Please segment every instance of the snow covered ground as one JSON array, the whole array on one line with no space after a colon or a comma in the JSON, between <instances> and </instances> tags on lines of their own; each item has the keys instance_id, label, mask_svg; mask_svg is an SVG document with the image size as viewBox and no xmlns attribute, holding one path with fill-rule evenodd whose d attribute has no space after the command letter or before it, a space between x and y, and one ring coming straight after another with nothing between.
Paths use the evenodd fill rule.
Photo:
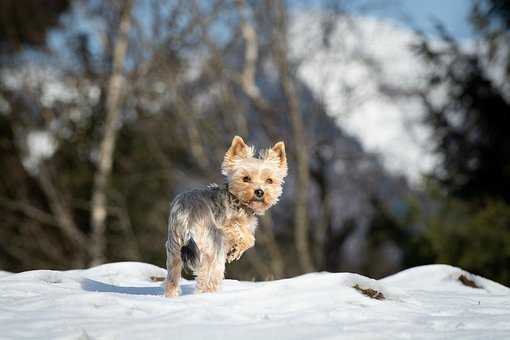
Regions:
<instances>
[{"instance_id":1,"label":"snow covered ground","mask_svg":"<svg viewBox=\"0 0 510 340\"><path fill-rule=\"evenodd\" d=\"M394 339L398 338L427 339L510 339L510 289L486 279L473 275L451 266L435 265L413 268L381 280L373 280L356 274L344 273L315 273L289 279L269 282L240 282L226 279L221 293L193 295L194 281L182 281L183 296L173 299L162 298L162 282L151 282L151 276L165 276L165 270L149 264L128 262L108 264L86 270L57 271L41 270L12 274L0 271L0 339L244 339ZM383 300L373 299L352 288L355 284L364 289L370 288L385 295ZM483 288L473 288L463 285L458 279L461 274Z\"/></svg>"}]
</instances>

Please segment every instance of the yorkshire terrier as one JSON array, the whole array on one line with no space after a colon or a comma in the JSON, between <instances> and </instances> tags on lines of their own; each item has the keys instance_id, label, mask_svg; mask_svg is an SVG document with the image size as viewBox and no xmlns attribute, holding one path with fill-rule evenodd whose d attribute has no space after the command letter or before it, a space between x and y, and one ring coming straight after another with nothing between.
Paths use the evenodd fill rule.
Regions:
<instances>
[{"instance_id":1,"label":"yorkshire terrier","mask_svg":"<svg viewBox=\"0 0 510 340\"><path fill-rule=\"evenodd\" d=\"M218 290L224 277L225 263L239 259L246 250L254 246L255 240L254 235L257 224L257 215L263 215L265 211L277 203L282 191L282 186L287 173L287 163L284 142L278 142L272 148L264 150L256 157L254 148L245 144L241 137L235 136L230 147L224 157L221 170L226 177L226 183L223 188L214 184L205 188L179 194L171 204L168 228L168 238L166 242L167 266L168 272L165 285L165 297L174 297L179 295L179 282L183 265L192 271L196 278L198 292L214 292Z\"/></svg>"}]
</instances>

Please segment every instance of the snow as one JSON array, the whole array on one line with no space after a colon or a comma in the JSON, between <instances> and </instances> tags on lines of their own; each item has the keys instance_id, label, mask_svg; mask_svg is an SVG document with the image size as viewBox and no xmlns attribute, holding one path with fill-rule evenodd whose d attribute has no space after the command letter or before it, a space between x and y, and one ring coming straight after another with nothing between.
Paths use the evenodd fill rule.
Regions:
<instances>
[{"instance_id":1,"label":"snow","mask_svg":"<svg viewBox=\"0 0 510 340\"><path fill-rule=\"evenodd\" d=\"M226 279L221 292L209 294L193 294L195 282L183 280L181 284L183 295L173 299L162 298L162 282L152 282L150 276L163 277L167 271L149 264L129 262L108 264L90 269L65 271L37 270L15 274L0 272L0 326L2 339L211 339L239 338L246 339L291 339L302 338L325 339L425 339L479 339L483 338L502 339L510 337L510 289L452 266L434 265L413 268L381 280L375 280L352 273L314 273L283 280L264 282L242 282ZM371 288L383 293L385 300L371 299L351 287L357 285L364 289ZM477 289L462 285L457 279L461 273L483 288Z\"/></svg>"},{"instance_id":2,"label":"snow","mask_svg":"<svg viewBox=\"0 0 510 340\"><path fill-rule=\"evenodd\" d=\"M28 155L23 159L23 163L26 169L32 173L36 173L39 165L41 161L48 158L52 156L56 149L57 145L55 140L49 132L41 130L35 130L28 132L27 137Z\"/></svg>"},{"instance_id":3,"label":"snow","mask_svg":"<svg viewBox=\"0 0 510 340\"><path fill-rule=\"evenodd\" d=\"M329 13L312 12L297 14L293 19L290 34L292 58L298 61L298 75L311 89L316 97L324 103L329 114L336 118L339 126L360 139L364 147L369 151L381 154L385 167L393 172L406 175L412 182L418 182L422 173L430 172L439 162L432 152L430 144L430 130L423 122L423 108L419 98L410 96L402 97L386 95L380 85L407 90L423 86L427 67L410 47L419 41L419 36L410 29L396 24L391 21L353 15L350 20L337 20L335 28L331 34L329 47L324 45L321 38L324 28L321 18Z\"/></svg>"}]
</instances>

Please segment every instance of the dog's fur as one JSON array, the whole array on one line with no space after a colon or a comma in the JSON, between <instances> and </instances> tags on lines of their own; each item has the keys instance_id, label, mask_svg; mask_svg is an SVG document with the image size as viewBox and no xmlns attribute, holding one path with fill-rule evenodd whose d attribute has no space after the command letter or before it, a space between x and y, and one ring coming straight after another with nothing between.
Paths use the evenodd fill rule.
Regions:
<instances>
[{"instance_id":1,"label":"dog's fur","mask_svg":"<svg viewBox=\"0 0 510 340\"><path fill-rule=\"evenodd\" d=\"M254 234L257 223L256 215L262 215L267 209L276 204L282 192L282 185L287 174L287 163L284 142L278 142L272 148L262 151L256 158L254 148L246 145L241 137L235 136L230 147L226 153L222 165L222 174L226 176L226 183L224 187L211 185L204 189L195 190L178 195L171 204L168 229L168 239L166 243L167 263L168 271L165 290L165 297L179 296L179 282L183 265L189 268L196 276L198 292L216 292L224 277L225 263L239 259L245 251L255 244Z\"/></svg>"}]
</instances>

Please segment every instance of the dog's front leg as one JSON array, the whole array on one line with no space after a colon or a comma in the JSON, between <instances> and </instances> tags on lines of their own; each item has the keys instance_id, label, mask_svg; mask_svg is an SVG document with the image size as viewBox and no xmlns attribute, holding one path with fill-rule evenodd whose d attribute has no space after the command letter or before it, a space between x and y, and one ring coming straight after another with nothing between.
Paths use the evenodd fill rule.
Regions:
<instances>
[{"instance_id":1,"label":"dog's front leg","mask_svg":"<svg viewBox=\"0 0 510 340\"><path fill-rule=\"evenodd\" d=\"M229 263L235 260L238 260L246 250L254 246L255 242L255 238L251 231L241 225L237 225L236 232L231 235L232 236L229 240L230 247L227 253L227 260Z\"/></svg>"}]
</instances>

